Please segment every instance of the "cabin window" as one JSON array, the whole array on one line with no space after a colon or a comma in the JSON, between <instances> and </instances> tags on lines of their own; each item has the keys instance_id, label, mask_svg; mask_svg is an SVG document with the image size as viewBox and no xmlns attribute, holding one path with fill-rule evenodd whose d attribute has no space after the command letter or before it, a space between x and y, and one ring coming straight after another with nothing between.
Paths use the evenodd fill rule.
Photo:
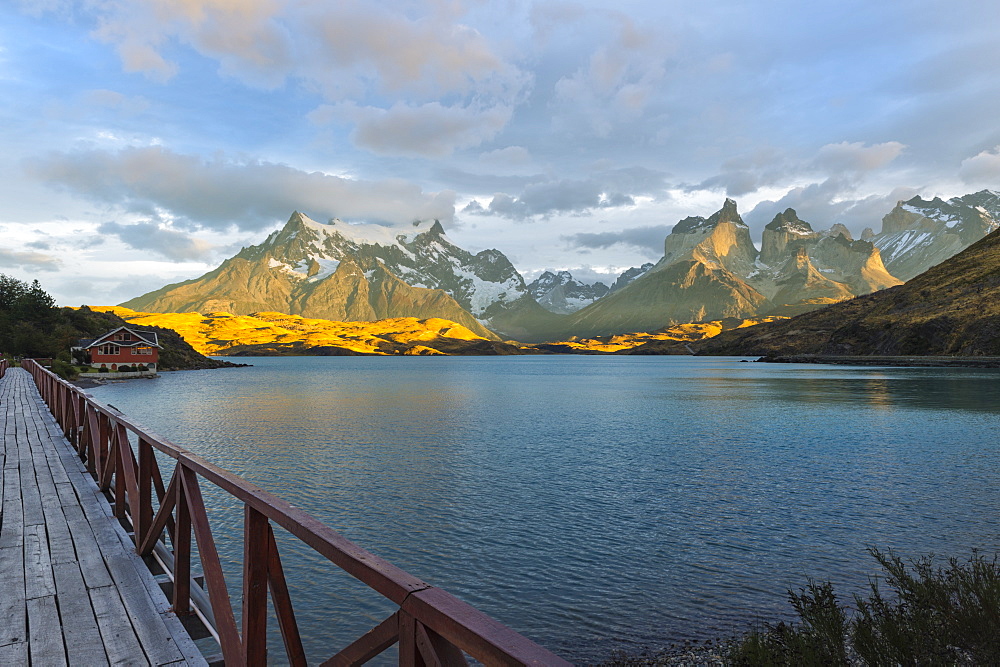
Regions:
<instances>
[{"instance_id":1,"label":"cabin window","mask_svg":"<svg viewBox=\"0 0 1000 667\"><path fill-rule=\"evenodd\" d=\"M115 341L129 341L130 337L128 333L117 333L113 336Z\"/></svg>"},{"instance_id":2,"label":"cabin window","mask_svg":"<svg viewBox=\"0 0 1000 667\"><path fill-rule=\"evenodd\" d=\"M98 347L98 354L105 355L118 355L120 352L120 346L111 344L105 344Z\"/></svg>"},{"instance_id":3,"label":"cabin window","mask_svg":"<svg viewBox=\"0 0 1000 667\"><path fill-rule=\"evenodd\" d=\"M138 346L132 348L132 355L152 355L152 347L146 346Z\"/></svg>"}]
</instances>

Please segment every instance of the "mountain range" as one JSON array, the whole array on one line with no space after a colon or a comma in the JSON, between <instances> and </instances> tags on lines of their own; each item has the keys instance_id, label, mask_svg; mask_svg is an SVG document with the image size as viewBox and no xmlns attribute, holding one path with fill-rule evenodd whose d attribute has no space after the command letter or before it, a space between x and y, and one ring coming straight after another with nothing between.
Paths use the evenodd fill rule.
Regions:
<instances>
[{"instance_id":1,"label":"mountain range","mask_svg":"<svg viewBox=\"0 0 1000 667\"><path fill-rule=\"evenodd\" d=\"M842 224L820 232L790 209L777 214L764 229L759 251L731 198L711 217L690 216L676 223L664 242L664 255L658 262L627 270L611 285L581 283L565 271L543 273L529 285L504 254L495 248L472 254L453 243L438 221L418 221L402 227L348 223L335 219L323 224L295 211L283 227L199 278L166 286L120 305L144 312L227 312L238 315L269 311L340 321L365 321L404 317L448 319L491 341L502 337L536 341L652 330L687 322L795 314L898 285L965 248L1000 226L1000 194L986 190L946 201L916 198L900 203L883 218L881 233L868 229L856 240Z\"/></svg>"},{"instance_id":2,"label":"mountain range","mask_svg":"<svg viewBox=\"0 0 1000 667\"><path fill-rule=\"evenodd\" d=\"M904 284L856 298L786 320L767 323L745 329L723 332L716 337L695 343L700 354L771 356L810 355L841 356L916 356L943 355L1000 357L1000 230L996 230L958 254L927 270Z\"/></svg>"}]
</instances>

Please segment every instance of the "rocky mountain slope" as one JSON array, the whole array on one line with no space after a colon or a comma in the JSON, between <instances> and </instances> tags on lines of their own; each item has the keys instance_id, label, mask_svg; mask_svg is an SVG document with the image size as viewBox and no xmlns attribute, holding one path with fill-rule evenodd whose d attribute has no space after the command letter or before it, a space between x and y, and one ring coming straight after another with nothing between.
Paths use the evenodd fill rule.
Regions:
<instances>
[{"instance_id":1,"label":"rocky mountain slope","mask_svg":"<svg viewBox=\"0 0 1000 667\"><path fill-rule=\"evenodd\" d=\"M342 321L366 321L399 317L438 317L453 320L482 336L496 338L483 324L525 308L525 299L530 300L524 281L504 255L494 249L473 255L453 244L437 221L414 222L411 226L394 228L377 225L354 225L335 220L323 225L296 211L282 229L270 235L262 244L245 248L218 268L197 279L168 286L123 303L124 308L156 312L230 312L236 314L271 311Z\"/></svg>"},{"instance_id":2,"label":"rocky mountain slope","mask_svg":"<svg viewBox=\"0 0 1000 667\"><path fill-rule=\"evenodd\" d=\"M725 333L696 345L699 353L738 355L878 355L895 356L940 355L1000 356L1000 230L996 230L958 254L901 285L833 305L783 321Z\"/></svg>"},{"instance_id":3,"label":"rocky mountain slope","mask_svg":"<svg viewBox=\"0 0 1000 667\"><path fill-rule=\"evenodd\" d=\"M984 190L976 193L954 198L947 201L937 198L927 201L917 197L899 203L890 213L883 217L881 232L870 239L880 249L887 268L897 278L906 281L950 257L1000 227L1000 194L989 190Z\"/></svg>"},{"instance_id":4,"label":"rocky mountain slope","mask_svg":"<svg viewBox=\"0 0 1000 667\"><path fill-rule=\"evenodd\" d=\"M559 271L555 273L546 270L533 281L527 285L527 290L540 306L551 312L561 314L568 314L576 311L590 304L608 294L610 288L602 282L591 284L583 283L575 279L569 271Z\"/></svg>"},{"instance_id":5,"label":"rocky mountain slope","mask_svg":"<svg viewBox=\"0 0 1000 667\"><path fill-rule=\"evenodd\" d=\"M876 247L869 241L853 240L842 226L827 232L816 232L791 209L777 215L763 232L762 251L757 250L733 200L727 199L721 209L708 218L688 217L676 224L664 241L664 258L634 281L572 315L563 322L564 331L582 335L603 335L653 329L686 322L771 315L789 315L901 283L885 270Z\"/></svg>"},{"instance_id":6,"label":"rocky mountain slope","mask_svg":"<svg viewBox=\"0 0 1000 667\"><path fill-rule=\"evenodd\" d=\"M608 295L563 319L547 334L604 335L656 328L700 319L737 318L774 315L791 316L865 294L893 287L952 256L1000 226L1000 195L987 190L946 201L915 198L898 204L884 219L880 234L867 230L856 240L845 226L838 224L819 232L790 208L776 215L763 231L759 252L756 248L733 200L727 199L721 209L708 218L693 215L678 222L665 239L663 259L623 288L612 287Z\"/></svg>"}]
</instances>

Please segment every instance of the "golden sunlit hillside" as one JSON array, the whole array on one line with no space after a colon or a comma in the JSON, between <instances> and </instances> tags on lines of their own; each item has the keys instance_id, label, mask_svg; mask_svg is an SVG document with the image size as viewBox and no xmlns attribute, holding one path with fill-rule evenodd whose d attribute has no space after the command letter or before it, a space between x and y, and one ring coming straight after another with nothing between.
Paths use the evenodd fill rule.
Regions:
<instances>
[{"instance_id":1,"label":"golden sunlit hillside","mask_svg":"<svg viewBox=\"0 0 1000 667\"><path fill-rule=\"evenodd\" d=\"M753 326L761 323L789 319L781 316L768 316L768 317L744 319L734 318L695 323L675 325L649 333L641 332L563 341L534 346L546 351L562 353L592 354L596 353L615 354L684 354L691 353L686 344L713 337L725 331Z\"/></svg>"},{"instance_id":2,"label":"golden sunlit hillside","mask_svg":"<svg viewBox=\"0 0 1000 667\"><path fill-rule=\"evenodd\" d=\"M134 325L163 327L176 331L193 347L203 354L225 356L372 354L514 354L522 352L517 346L491 341L452 321L438 318L418 319L413 317L387 319L370 322L339 322L271 312L261 312L243 317L223 312L205 313L143 313L120 307L97 306L90 309L97 311L110 311Z\"/></svg>"},{"instance_id":3,"label":"golden sunlit hillside","mask_svg":"<svg viewBox=\"0 0 1000 667\"><path fill-rule=\"evenodd\" d=\"M685 354L690 352L686 344L716 336L721 332L787 318L771 317L747 319L731 318L706 322L676 325L653 332L641 332L529 345L491 341L452 321L439 318L395 318L366 322L342 322L310 318L274 312L262 312L241 316L224 312L204 313L145 313L118 306L92 306L91 310L114 313L135 326L155 326L174 330L201 354L228 356L314 355L367 354L371 355L504 354L562 353L567 354Z\"/></svg>"}]
</instances>

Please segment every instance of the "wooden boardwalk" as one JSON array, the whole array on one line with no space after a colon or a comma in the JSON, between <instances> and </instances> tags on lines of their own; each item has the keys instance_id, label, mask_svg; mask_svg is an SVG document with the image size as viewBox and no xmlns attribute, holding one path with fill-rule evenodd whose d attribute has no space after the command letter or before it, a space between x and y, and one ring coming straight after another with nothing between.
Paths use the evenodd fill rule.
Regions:
<instances>
[{"instance_id":1,"label":"wooden boardwalk","mask_svg":"<svg viewBox=\"0 0 1000 667\"><path fill-rule=\"evenodd\" d=\"M28 372L12 367L0 381L0 490L0 665L156 665L207 664L181 624L126 533L40 397Z\"/></svg>"}]
</instances>

